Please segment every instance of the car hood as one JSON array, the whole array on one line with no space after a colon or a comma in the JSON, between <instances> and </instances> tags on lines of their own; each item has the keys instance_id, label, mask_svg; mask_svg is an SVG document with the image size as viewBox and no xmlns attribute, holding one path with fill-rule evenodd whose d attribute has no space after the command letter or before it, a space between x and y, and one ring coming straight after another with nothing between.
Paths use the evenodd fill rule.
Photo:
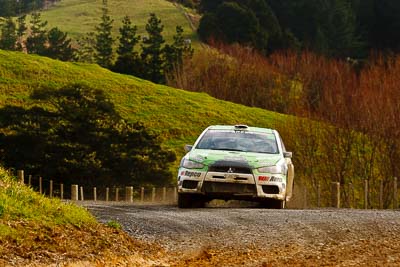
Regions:
<instances>
[{"instance_id":1,"label":"car hood","mask_svg":"<svg viewBox=\"0 0 400 267\"><path fill-rule=\"evenodd\" d=\"M241 163L247 165L252 168L256 168L275 165L283 157L279 154L273 154L259 153L245 152L231 151L213 150L195 149L188 153L188 158L193 161L201 163L209 166L217 162Z\"/></svg>"}]
</instances>

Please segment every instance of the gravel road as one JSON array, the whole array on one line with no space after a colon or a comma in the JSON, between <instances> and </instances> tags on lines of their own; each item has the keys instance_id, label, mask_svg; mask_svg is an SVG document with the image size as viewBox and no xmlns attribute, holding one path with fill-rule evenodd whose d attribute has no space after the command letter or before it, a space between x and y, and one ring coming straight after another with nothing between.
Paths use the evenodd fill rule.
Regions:
<instances>
[{"instance_id":1,"label":"gravel road","mask_svg":"<svg viewBox=\"0 0 400 267\"><path fill-rule=\"evenodd\" d=\"M200 265L207 266L281 266L285 265L306 266L400 266L400 211L356 210L347 209L291 210L270 210L251 207L239 207L234 205L226 207L210 207L202 209L179 209L175 206L161 205L145 205L92 203L84 205L102 222L115 221L120 223L125 231L136 238L161 245L177 261L171 261L171 265L192 266Z\"/></svg>"}]
</instances>

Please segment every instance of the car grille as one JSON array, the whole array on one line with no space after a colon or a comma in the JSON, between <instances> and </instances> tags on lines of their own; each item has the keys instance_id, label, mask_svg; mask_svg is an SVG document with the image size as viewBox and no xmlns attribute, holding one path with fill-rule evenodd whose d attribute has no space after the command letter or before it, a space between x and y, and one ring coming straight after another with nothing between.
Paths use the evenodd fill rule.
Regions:
<instances>
[{"instance_id":1,"label":"car grille","mask_svg":"<svg viewBox=\"0 0 400 267\"><path fill-rule=\"evenodd\" d=\"M208 170L209 172L213 172L230 173L237 173L248 174L252 174L252 172L250 168L243 167L225 166L210 166Z\"/></svg>"},{"instance_id":2,"label":"car grille","mask_svg":"<svg viewBox=\"0 0 400 267\"><path fill-rule=\"evenodd\" d=\"M256 193L256 188L254 184L253 185L249 184L232 183L228 183L214 182L207 181L203 183L203 189L202 187L203 192L208 193L235 193L239 194L242 193L251 194Z\"/></svg>"}]
</instances>

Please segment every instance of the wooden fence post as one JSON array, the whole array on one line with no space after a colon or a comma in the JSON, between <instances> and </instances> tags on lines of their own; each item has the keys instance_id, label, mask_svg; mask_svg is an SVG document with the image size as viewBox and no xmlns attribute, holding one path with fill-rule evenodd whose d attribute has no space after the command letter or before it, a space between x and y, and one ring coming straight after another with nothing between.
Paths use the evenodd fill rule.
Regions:
<instances>
[{"instance_id":1,"label":"wooden fence post","mask_svg":"<svg viewBox=\"0 0 400 267\"><path fill-rule=\"evenodd\" d=\"M132 204L133 200L133 187L126 187L126 190L125 199L127 202L131 202Z\"/></svg>"},{"instance_id":2,"label":"wooden fence post","mask_svg":"<svg viewBox=\"0 0 400 267\"><path fill-rule=\"evenodd\" d=\"M39 193L42 194L43 192L42 181L42 177L39 177Z\"/></svg>"},{"instance_id":3,"label":"wooden fence post","mask_svg":"<svg viewBox=\"0 0 400 267\"><path fill-rule=\"evenodd\" d=\"M74 184L72 185L71 186L71 200L76 201L78 201L78 185Z\"/></svg>"},{"instance_id":4,"label":"wooden fence post","mask_svg":"<svg viewBox=\"0 0 400 267\"><path fill-rule=\"evenodd\" d=\"M176 187L173 188L174 194L174 201L176 204L177 200L177 192L178 188Z\"/></svg>"},{"instance_id":5,"label":"wooden fence post","mask_svg":"<svg viewBox=\"0 0 400 267\"><path fill-rule=\"evenodd\" d=\"M80 189L81 201L84 201L84 195L83 190L83 186L81 186Z\"/></svg>"},{"instance_id":6,"label":"wooden fence post","mask_svg":"<svg viewBox=\"0 0 400 267\"><path fill-rule=\"evenodd\" d=\"M64 185L62 184L60 184L60 199L62 200L64 197Z\"/></svg>"},{"instance_id":7,"label":"wooden fence post","mask_svg":"<svg viewBox=\"0 0 400 267\"><path fill-rule=\"evenodd\" d=\"M93 197L94 201L97 201L97 189L95 186L93 189Z\"/></svg>"},{"instance_id":8,"label":"wooden fence post","mask_svg":"<svg viewBox=\"0 0 400 267\"><path fill-rule=\"evenodd\" d=\"M321 206L321 201L320 203L321 197L320 199L321 195L321 192L320 183L318 180L317 187L317 207L320 208Z\"/></svg>"},{"instance_id":9,"label":"wooden fence post","mask_svg":"<svg viewBox=\"0 0 400 267\"><path fill-rule=\"evenodd\" d=\"M151 201L154 202L155 202L156 193L156 189L154 186L152 189L152 196Z\"/></svg>"},{"instance_id":10,"label":"wooden fence post","mask_svg":"<svg viewBox=\"0 0 400 267\"><path fill-rule=\"evenodd\" d=\"M144 200L144 187L141 187L141 201L143 204Z\"/></svg>"},{"instance_id":11,"label":"wooden fence post","mask_svg":"<svg viewBox=\"0 0 400 267\"><path fill-rule=\"evenodd\" d=\"M398 200L397 185L398 187L397 177L394 177L394 188L393 193L394 191L393 195L394 193L393 198L393 209L397 209L398 207Z\"/></svg>"},{"instance_id":12,"label":"wooden fence post","mask_svg":"<svg viewBox=\"0 0 400 267\"><path fill-rule=\"evenodd\" d=\"M53 180L50 180L49 196L51 199L53 196Z\"/></svg>"},{"instance_id":13,"label":"wooden fence post","mask_svg":"<svg viewBox=\"0 0 400 267\"><path fill-rule=\"evenodd\" d=\"M379 197L379 209L383 209L383 197L384 185L384 181L382 180L380 180L380 184Z\"/></svg>"},{"instance_id":14,"label":"wooden fence post","mask_svg":"<svg viewBox=\"0 0 400 267\"><path fill-rule=\"evenodd\" d=\"M336 208L340 208L340 195L341 197L340 190L340 183L338 182L332 182L331 185L331 206Z\"/></svg>"},{"instance_id":15,"label":"wooden fence post","mask_svg":"<svg viewBox=\"0 0 400 267\"><path fill-rule=\"evenodd\" d=\"M107 187L106 190L106 200L108 203L109 199L109 187Z\"/></svg>"},{"instance_id":16,"label":"wooden fence post","mask_svg":"<svg viewBox=\"0 0 400 267\"><path fill-rule=\"evenodd\" d=\"M115 199L116 202L120 201L119 200L119 188L116 188Z\"/></svg>"},{"instance_id":17,"label":"wooden fence post","mask_svg":"<svg viewBox=\"0 0 400 267\"><path fill-rule=\"evenodd\" d=\"M24 170L18 170L17 172L18 180L21 184L24 184Z\"/></svg>"},{"instance_id":18,"label":"wooden fence post","mask_svg":"<svg viewBox=\"0 0 400 267\"><path fill-rule=\"evenodd\" d=\"M368 181L366 178L364 181L364 209L368 209Z\"/></svg>"},{"instance_id":19,"label":"wooden fence post","mask_svg":"<svg viewBox=\"0 0 400 267\"><path fill-rule=\"evenodd\" d=\"M29 187L31 187L32 181L32 175L29 175L28 178L28 183Z\"/></svg>"},{"instance_id":20,"label":"wooden fence post","mask_svg":"<svg viewBox=\"0 0 400 267\"><path fill-rule=\"evenodd\" d=\"M162 200L164 202L166 202L166 196L167 194L166 187L163 187L163 191Z\"/></svg>"}]
</instances>

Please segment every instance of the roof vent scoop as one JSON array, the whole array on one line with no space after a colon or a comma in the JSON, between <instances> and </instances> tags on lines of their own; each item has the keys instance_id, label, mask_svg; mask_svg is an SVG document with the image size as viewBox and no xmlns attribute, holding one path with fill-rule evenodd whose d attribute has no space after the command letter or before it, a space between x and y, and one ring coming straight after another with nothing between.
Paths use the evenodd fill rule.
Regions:
<instances>
[{"instance_id":1,"label":"roof vent scoop","mask_svg":"<svg viewBox=\"0 0 400 267\"><path fill-rule=\"evenodd\" d=\"M246 125L241 124L233 126L236 128L234 129L246 129L249 127Z\"/></svg>"}]
</instances>

